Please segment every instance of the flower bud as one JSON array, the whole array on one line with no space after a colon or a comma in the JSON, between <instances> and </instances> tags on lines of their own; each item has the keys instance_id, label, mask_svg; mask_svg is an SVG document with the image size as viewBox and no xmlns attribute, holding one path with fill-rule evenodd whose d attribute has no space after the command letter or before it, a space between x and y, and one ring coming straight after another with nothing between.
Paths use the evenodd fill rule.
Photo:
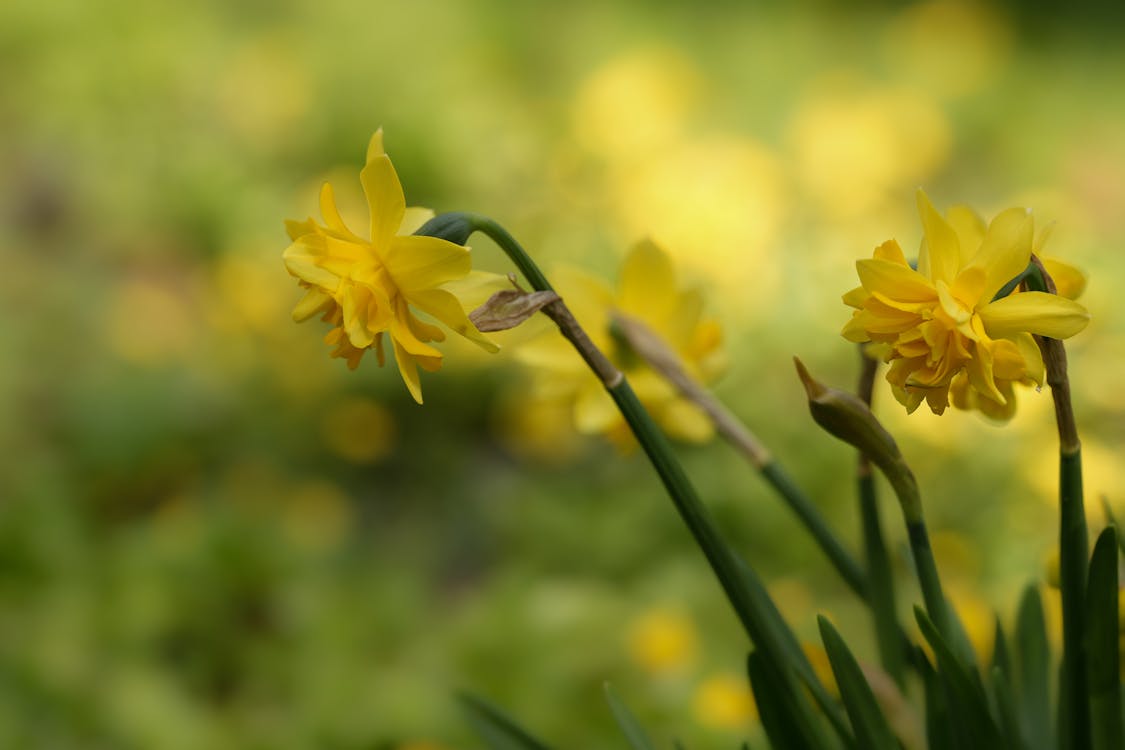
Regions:
<instances>
[{"instance_id":1,"label":"flower bud","mask_svg":"<svg viewBox=\"0 0 1125 750\"><path fill-rule=\"evenodd\" d=\"M449 241L455 244L464 246L476 228L471 216L463 212L446 212L433 217L414 232L415 235L429 236Z\"/></svg>"},{"instance_id":2,"label":"flower bud","mask_svg":"<svg viewBox=\"0 0 1125 750\"><path fill-rule=\"evenodd\" d=\"M897 489L902 486L916 486L913 476L906 464L894 439L878 421L866 403L853 394L826 386L813 379L799 358L794 357L798 374L806 390L811 415L817 424L831 434L855 447L884 472L891 483Z\"/></svg>"}]
</instances>

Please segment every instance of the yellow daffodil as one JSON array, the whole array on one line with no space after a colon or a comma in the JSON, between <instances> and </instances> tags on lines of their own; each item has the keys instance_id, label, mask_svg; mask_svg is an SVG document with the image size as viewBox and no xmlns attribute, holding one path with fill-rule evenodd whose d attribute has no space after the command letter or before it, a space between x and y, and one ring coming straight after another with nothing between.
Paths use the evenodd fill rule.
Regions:
<instances>
[{"instance_id":1,"label":"yellow daffodil","mask_svg":"<svg viewBox=\"0 0 1125 750\"><path fill-rule=\"evenodd\" d=\"M625 259L618 288L614 290L602 280L577 271L561 271L553 276L557 289L592 340L628 378L641 401L669 436L698 443L711 438L714 429L708 417L694 404L682 397L674 386L653 370L613 332L614 316L625 316L642 324L659 337L676 354L687 373L701 383L713 380L724 367L719 324L703 316L703 298L698 290L680 288L671 259L663 249L648 239L635 245ZM627 442L628 429L609 395L568 343L555 335L527 343L518 353L521 360L537 369L533 390L540 403L572 403L575 425L581 433L605 433L618 442Z\"/></svg>"},{"instance_id":2,"label":"yellow daffodil","mask_svg":"<svg viewBox=\"0 0 1125 750\"><path fill-rule=\"evenodd\" d=\"M445 285L468 276L471 270L470 249L441 239L411 234L434 214L429 209L407 208L399 179L384 149L381 129L371 139L360 179L370 208L370 239L361 238L345 225L337 209L331 184L324 184L319 198L325 227L313 220L285 222L292 243L283 254L286 268L307 291L292 313L298 323L322 312L322 319L333 326L324 340L335 348L331 356L345 358L350 369L356 368L366 350L374 348L379 365L384 365L383 334L389 334L396 363L407 387L417 403L423 403L418 367L431 373L441 368L443 354L428 343L445 340L443 330L420 319L413 310L418 309L491 352L498 348L479 333L467 317L460 300Z\"/></svg>"},{"instance_id":3,"label":"yellow daffodil","mask_svg":"<svg viewBox=\"0 0 1125 750\"><path fill-rule=\"evenodd\" d=\"M1027 268L1033 248L1034 222L1030 212L1019 207L1002 211L988 226L966 207L954 207L943 218L921 190L917 198L924 234L916 271L909 266L898 243L892 239L876 248L873 258L856 262L861 285L844 296L845 303L857 309L842 332L849 341L879 343L889 367L887 378L897 399L912 413L924 399L937 415L947 408L952 387L956 407L973 408L1001 421L1013 416L1015 404L1013 386L1015 382L1043 384L1044 365L1033 335L1062 339L1084 329L1090 317L1083 306L1062 296L1021 290L996 299L1003 287Z\"/></svg>"}]
</instances>

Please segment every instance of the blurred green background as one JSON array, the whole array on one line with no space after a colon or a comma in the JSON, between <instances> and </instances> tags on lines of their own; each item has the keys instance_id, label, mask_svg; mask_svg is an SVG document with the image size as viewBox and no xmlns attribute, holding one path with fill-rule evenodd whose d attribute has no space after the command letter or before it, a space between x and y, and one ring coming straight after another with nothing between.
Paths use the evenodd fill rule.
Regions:
<instances>
[{"instance_id":1,"label":"blurred green background","mask_svg":"<svg viewBox=\"0 0 1125 750\"><path fill-rule=\"evenodd\" d=\"M411 204L483 212L503 222L544 263L582 266L611 278L629 243L648 233L662 241L723 322L731 366L716 391L763 438L850 541L856 538L850 450L813 429L789 360L798 353L823 380L848 386L856 375L856 353L837 334L848 315L838 296L855 285L853 261L890 236L915 249L920 238L912 190L922 184L939 207L968 201L988 216L1009 205L1032 205L1039 222L1058 221L1048 253L1086 268L1092 324L1069 347L1087 463L1088 506L1123 500L1125 312L1112 300L1125 277L1125 28L1119 4L1060 11L1046 4L922 3L419 2L17 1L0 4L0 347L0 746L26 748L477 748L451 695L463 687L491 697L563 747L622 747L600 689L608 679L666 746L676 736L693 748L728 748L757 731L739 676L747 644L645 462L574 434L564 420L520 410L527 380L512 358L450 345L445 370L425 378L426 406L414 405L395 373L366 360L355 374L327 356L322 324L289 321L299 291L282 267L283 219L314 215L319 184L331 178L343 203L359 203L358 172L369 135L380 125ZM986 633L992 606L1007 618L1019 587L1041 576L1054 533L1053 418L1048 393L1022 392L1020 415L1003 431L967 413L905 415L880 387L876 404L920 476L945 578L965 617ZM825 611L869 654L866 620L794 521L731 450L719 443L680 451L703 494L802 636L815 641L815 612ZM498 250L475 240L477 267L509 271ZM885 507L884 523L901 551L898 513Z\"/></svg>"}]
</instances>

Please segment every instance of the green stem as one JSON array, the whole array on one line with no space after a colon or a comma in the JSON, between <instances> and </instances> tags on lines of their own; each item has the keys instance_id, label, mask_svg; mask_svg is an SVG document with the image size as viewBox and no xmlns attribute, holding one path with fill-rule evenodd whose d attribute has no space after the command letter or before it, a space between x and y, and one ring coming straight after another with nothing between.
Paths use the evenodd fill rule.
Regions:
<instances>
[{"instance_id":1,"label":"green stem","mask_svg":"<svg viewBox=\"0 0 1125 750\"><path fill-rule=\"evenodd\" d=\"M1089 545L1084 506L1081 461L1081 447L1072 404L1065 348L1061 340L1036 336L1044 360L1047 382L1051 389L1060 444L1059 500L1060 528L1059 532L1060 572L1063 624L1063 655L1060 715L1060 740L1067 749L1084 750L1090 747L1090 701L1087 680L1088 669L1085 636L1086 585L1089 556ZM1029 273L1024 280L1028 287L1037 291L1056 293L1055 285L1038 258L1032 255L1032 263L1038 273Z\"/></svg>"},{"instance_id":2,"label":"green stem","mask_svg":"<svg viewBox=\"0 0 1125 750\"><path fill-rule=\"evenodd\" d=\"M816 507L799 488L776 460L772 460L758 469L761 475L798 517L847 584L860 598L869 601L871 596L871 588L862 568L849 551L845 549Z\"/></svg>"},{"instance_id":3,"label":"green stem","mask_svg":"<svg viewBox=\"0 0 1125 750\"><path fill-rule=\"evenodd\" d=\"M901 688L904 684L906 655L910 644L903 636L897 620L894 584L891 565L880 523L873 469L868 457L860 452L857 462L857 487L862 525L862 534L870 593L869 601L871 606L880 657L884 669ZM877 362L860 351L862 368L856 395L870 407L872 402Z\"/></svg>"},{"instance_id":4,"label":"green stem","mask_svg":"<svg viewBox=\"0 0 1125 750\"><path fill-rule=\"evenodd\" d=\"M706 506L702 503L666 439L639 400L625 377L590 340L569 311L563 299L545 305L542 311L551 318L601 381L619 409L661 480L679 514L706 558L750 639L774 659L776 665L785 674L793 699L804 701L803 695L793 676L793 669L810 688L834 724L842 726L838 711L817 679L791 632L784 624L753 570L737 557L722 537ZM536 291L553 291L548 281L517 241L496 222L481 216L465 214L471 226L491 237L516 265ZM806 728L814 747L832 747L833 743L810 718Z\"/></svg>"},{"instance_id":5,"label":"green stem","mask_svg":"<svg viewBox=\"0 0 1125 750\"><path fill-rule=\"evenodd\" d=\"M868 599L869 589L863 569L833 532L815 505L786 472L780 464L743 422L686 371L677 355L656 332L636 318L618 312L613 315L612 330L627 349L636 355L673 386L685 398L705 413L721 436L744 456L796 515L850 588L862 599Z\"/></svg>"}]
</instances>

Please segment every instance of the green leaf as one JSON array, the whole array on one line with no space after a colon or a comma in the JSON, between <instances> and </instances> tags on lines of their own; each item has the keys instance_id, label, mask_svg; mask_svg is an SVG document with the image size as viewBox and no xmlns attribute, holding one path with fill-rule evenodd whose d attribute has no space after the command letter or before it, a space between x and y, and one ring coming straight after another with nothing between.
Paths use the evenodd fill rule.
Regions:
<instances>
[{"instance_id":1,"label":"green leaf","mask_svg":"<svg viewBox=\"0 0 1125 750\"><path fill-rule=\"evenodd\" d=\"M1038 587L1032 583L1025 589L1018 607L1015 635L1015 689L1016 709L1023 735L1028 747L1038 750L1049 750L1055 745L1049 689L1052 680L1050 655L1044 615Z\"/></svg>"},{"instance_id":2,"label":"green leaf","mask_svg":"<svg viewBox=\"0 0 1125 750\"><path fill-rule=\"evenodd\" d=\"M1125 736L1120 709L1121 693L1119 671L1118 590L1118 553L1115 527L1109 525L1100 535L1095 545L1090 563L1087 591L1086 626L1087 650L1089 665L1087 672L1091 705L1091 727L1094 750L1125 748Z\"/></svg>"},{"instance_id":3,"label":"green leaf","mask_svg":"<svg viewBox=\"0 0 1125 750\"><path fill-rule=\"evenodd\" d=\"M536 738L520 726L500 709L483 698L467 693L461 693L457 696L467 714L469 723L492 750L550 750L549 746Z\"/></svg>"},{"instance_id":4,"label":"green leaf","mask_svg":"<svg viewBox=\"0 0 1125 750\"><path fill-rule=\"evenodd\" d=\"M960 726L951 720L947 696L943 681L925 658L914 660L923 682L925 702L926 733L929 750L958 750L964 743L959 743L956 730Z\"/></svg>"},{"instance_id":5,"label":"green leaf","mask_svg":"<svg viewBox=\"0 0 1125 750\"><path fill-rule=\"evenodd\" d=\"M1117 521L1114 513L1106 497L1102 496L1101 500L1103 511L1106 517L1106 523L1119 529L1121 528ZM1125 537L1118 533L1117 538L1117 544L1122 553L1125 554Z\"/></svg>"},{"instance_id":6,"label":"green leaf","mask_svg":"<svg viewBox=\"0 0 1125 750\"><path fill-rule=\"evenodd\" d=\"M651 741L632 713L622 701L616 695L608 682L604 687L605 695L618 725L634 750L655 750Z\"/></svg>"},{"instance_id":7,"label":"green leaf","mask_svg":"<svg viewBox=\"0 0 1125 750\"><path fill-rule=\"evenodd\" d=\"M1003 746L1000 733L989 711L988 699L981 684L969 673L923 610L915 606L915 616L924 637L932 648L937 661L939 675L945 686L953 719L963 728L969 747L990 750Z\"/></svg>"},{"instance_id":8,"label":"green leaf","mask_svg":"<svg viewBox=\"0 0 1125 750\"><path fill-rule=\"evenodd\" d=\"M817 748L824 747L808 736L799 713L795 711L791 702L786 700L788 692L787 687L768 661L759 651L752 651L748 657L747 666L750 681L762 726L772 747L777 748Z\"/></svg>"},{"instance_id":9,"label":"green leaf","mask_svg":"<svg viewBox=\"0 0 1125 750\"><path fill-rule=\"evenodd\" d=\"M1010 688L1013 683L1011 657L1006 637L999 617L996 616L994 628L994 643L992 661L993 670L998 669Z\"/></svg>"},{"instance_id":10,"label":"green leaf","mask_svg":"<svg viewBox=\"0 0 1125 750\"><path fill-rule=\"evenodd\" d=\"M878 508L873 475L869 470L857 478L857 484L862 522L863 541L870 591L869 602L874 621L879 654L883 668L901 688L904 682L906 648L907 641L898 624L891 564L879 521Z\"/></svg>"},{"instance_id":11,"label":"green leaf","mask_svg":"<svg viewBox=\"0 0 1125 750\"><path fill-rule=\"evenodd\" d=\"M822 616L818 616L818 624L823 642L857 741L860 747L876 750L898 750L899 745L875 698L874 694L856 660L839 634L828 620Z\"/></svg>"},{"instance_id":12,"label":"green leaf","mask_svg":"<svg viewBox=\"0 0 1125 750\"><path fill-rule=\"evenodd\" d=\"M800 688L802 682L833 727L837 735L845 745L853 745L854 739L838 705L821 683L792 631L785 622L769 594L752 568L739 558L739 567L744 590L753 606L756 628L752 635L760 656L771 663L771 672L781 683L791 710L801 714L801 725L807 733L815 735L813 747L830 747L829 736L824 733L820 719L808 700L808 694Z\"/></svg>"},{"instance_id":13,"label":"green leaf","mask_svg":"<svg viewBox=\"0 0 1125 750\"><path fill-rule=\"evenodd\" d=\"M1024 744L1021 734L1013 700L1009 678L1004 673L1002 668L997 665L992 668L991 677L993 692L1000 720L1000 727L1005 740L1005 745L1010 748L1023 748Z\"/></svg>"}]
</instances>

